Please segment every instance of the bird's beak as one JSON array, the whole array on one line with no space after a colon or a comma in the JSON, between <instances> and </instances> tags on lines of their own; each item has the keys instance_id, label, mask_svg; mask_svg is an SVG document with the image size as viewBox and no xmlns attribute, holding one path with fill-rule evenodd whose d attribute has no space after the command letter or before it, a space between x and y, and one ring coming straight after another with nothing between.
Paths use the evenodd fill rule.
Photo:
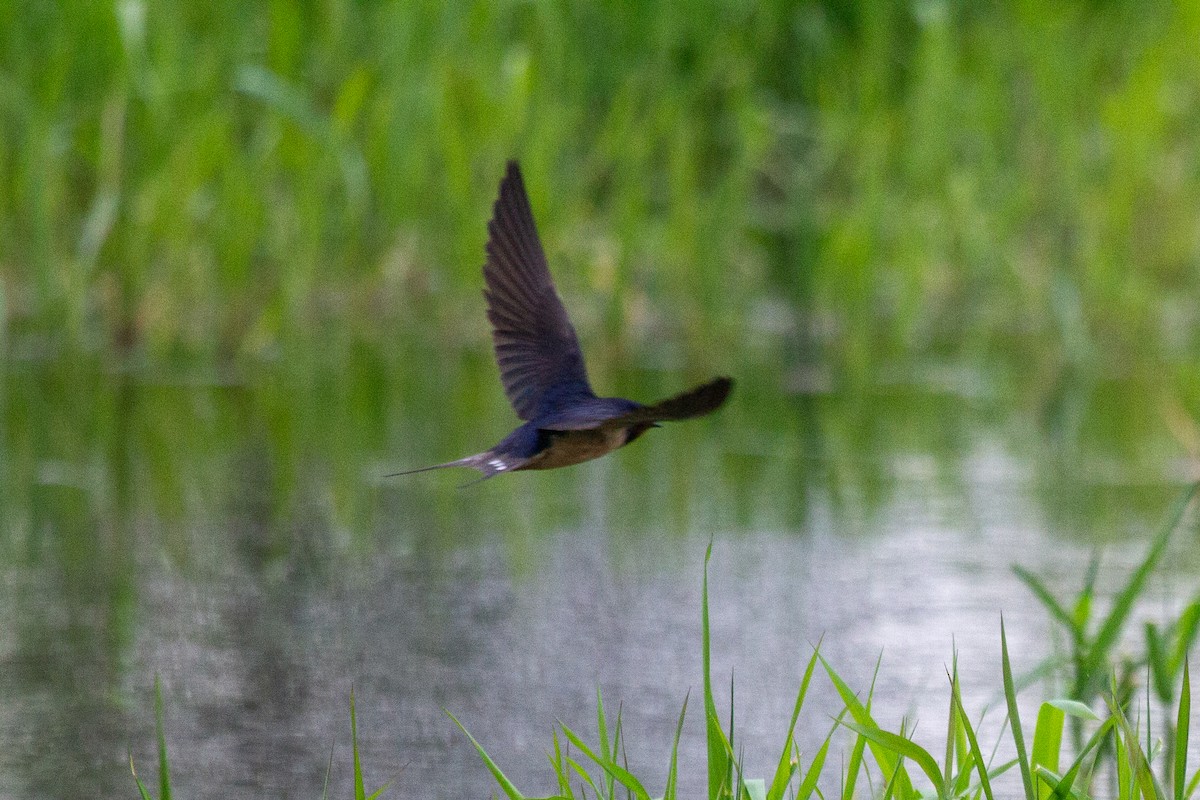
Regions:
<instances>
[{"instance_id":1,"label":"bird's beak","mask_svg":"<svg viewBox=\"0 0 1200 800\"><path fill-rule=\"evenodd\" d=\"M649 427L656 428L661 428L662 426L660 423L656 422L652 422Z\"/></svg>"}]
</instances>

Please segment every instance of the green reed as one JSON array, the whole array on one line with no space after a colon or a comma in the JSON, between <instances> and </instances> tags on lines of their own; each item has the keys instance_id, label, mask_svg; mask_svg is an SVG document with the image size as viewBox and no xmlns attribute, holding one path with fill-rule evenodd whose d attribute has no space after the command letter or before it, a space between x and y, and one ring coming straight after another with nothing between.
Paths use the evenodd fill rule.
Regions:
<instances>
[{"instance_id":1,"label":"green reed","mask_svg":"<svg viewBox=\"0 0 1200 800\"><path fill-rule=\"evenodd\" d=\"M932 797L948 800L1018 796L1013 772L1019 774L1022 795L1028 800L1111 798L1118 800L1182 800L1193 796L1200 782L1200 769L1187 765L1191 710L1189 665L1184 646L1178 684L1171 682L1173 718L1165 722L1171 739L1165 748L1153 741L1148 686L1145 705L1118 684L1116 662L1106 657L1095 668L1110 676L1109 689L1098 693L1108 708L1099 714L1090 703L1067 697L1041 702L1032 730L1021 721L1005 628L1001 621L1002 689L1006 710L1005 733L1015 748L1016 758L996 764L995 749L982 747L963 701L955 662L947 672L949 694L944 754L941 759L915 739L904 721L897 731L884 728L871 716L872 687L863 699L815 648L802 677L792 713L773 773L766 777L747 776L737 748L732 685L728 723L723 723L716 705L710 663L713 644L709 626L708 565L711 545L705 559L701 614L707 786L708 800L806 800L816 794L851 799L863 796L860 779L867 779L867 796L911 800ZM597 741L592 744L563 722L552 732L549 759L556 788L553 798L611 800L622 797L675 799L678 795L679 748L688 702L685 698L674 732L663 793L652 793L644 780L630 771L625 754L630 746L623 733L620 712L612 722L597 691L596 714ZM818 662L845 706L806 766L794 733ZM470 741L508 800L528 798L454 715L446 712ZM825 768L829 747L840 728L853 735L836 794ZM159 762L160 800L170 798L169 764L162 724L162 698L156 680L155 707ZM367 795L363 789L352 692L351 719L356 799L372 800L388 786ZM1073 746L1064 734L1068 717L1088 733ZM1127 599L1122 591L1114 602L1114 614L1121 614ZM135 771L135 781L143 800L152 798ZM1186 506L1197 491L1194 486L1182 500ZM1157 557L1157 541L1143 565ZM1164 530L1173 531L1178 522L1178 514ZM1138 580L1134 578L1139 596L1146 585Z\"/></svg>"},{"instance_id":2,"label":"green reed","mask_svg":"<svg viewBox=\"0 0 1200 800\"><path fill-rule=\"evenodd\" d=\"M804 674L775 774L771 780L746 778L734 742L732 686L728 732L722 725L714 699L710 663L708 569L711 547L706 555L702 596L702 654L709 800L776 800L785 796L807 798L817 789L831 741L839 726L855 735L840 786L844 800L855 798L860 775L877 775L883 798L988 798L1016 795L1012 788L993 790L993 783L1006 779L1017 766L1025 799L1114 797L1120 800L1181 800L1192 796L1200 782L1200 769L1187 770L1191 706L1187 649L1193 635L1190 606L1166 627L1189 637L1171 651L1179 658L1181 675L1154 679L1164 683L1174 718L1160 721L1154 733L1166 740L1165 747L1153 744L1148 684L1144 707L1130 688L1140 666L1153 678L1164 674L1153 652L1131 662L1117 660L1113 649L1135 602L1144 596L1148 576L1200 489L1196 484L1184 492L1145 556L1114 600L1097 634L1089 633L1095 578L1093 570L1073 616L1060 607L1041 581L1025 570L1017 573L1057 620L1074 624L1072 670L1067 696L1042 702L1032 731L1021 722L1006 633L1001 620L1002 690L1006 706L1005 730L1016 750L1016 759L994 764L995 749L982 748L962 699L956 664L948 671L949 704L943 760L914 740L904 721L897 732L882 728L870 714L872 690L864 702L816 649ZM609 782L604 792L579 760L563 755L555 732L552 762L561 798L585 798L589 787L597 799L614 797L614 780L635 797L648 800L654 795L616 759L620 722L610 735L598 694L599 754L561 722L562 733ZM804 772L793 735L818 659L845 706ZM472 736L472 742L511 800L525 798ZM686 702L676 729L664 798L674 797L679 739ZM1096 713L1090 703L1102 696L1108 714ZM909 767L915 767L929 787L919 788ZM1063 737L1068 716L1075 736ZM1105 776L1115 791L1106 795ZM1096 681L1108 681L1106 690L1098 687Z\"/></svg>"},{"instance_id":3,"label":"green reed","mask_svg":"<svg viewBox=\"0 0 1200 800\"><path fill-rule=\"evenodd\" d=\"M1195 333L1186 304L1198 292L1193 222L1200 177L1183 167L1200 131L1200 118L1186 99L1200 87L1193 43L1199 22L1190 10L1127 3L975 6L950 3L702 3L616 9L470 0L435 2L177 8L160 0L82 1L30 11L17 2L0 3L0 137L0 258L9 338L170 358L187 355L217 362L266 359L305 335L386 346L400 329L426 323L455 338L473 318L484 223L504 158L521 157L563 293L575 303L585 335L651 361L707 366L712 346L827 360L850 375L867 375L901 353L1019 353L1012 362L1083 375L1128 364L1149 379L1167 362L1196 403ZM654 352L664 326L678 349Z\"/></svg>"},{"instance_id":4,"label":"green reed","mask_svg":"<svg viewBox=\"0 0 1200 800\"><path fill-rule=\"evenodd\" d=\"M170 800L172 793L170 774L169 758L163 726L163 707L160 681L156 675L155 684L155 725L157 748L159 794L157 800ZM390 782L370 793L365 790L357 739L357 726L354 691L350 691L350 709L353 791L355 800L375 800L390 787ZM140 796L141 800L156 800L137 774L132 754L130 758L130 769ZM333 754L332 747L321 793L322 800L328 800L329 778L332 771Z\"/></svg>"},{"instance_id":5,"label":"green reed","mask_svg":"<svg viewBox=\"0 0 1200 800\"><path fill-rule=\"evenodd\" d=\"M1035 490L1050 514L1115 514L1103 481L1063 486L1084 454L1131 464L1195 446L1200 396L1194 229L1200 177L1185 168L1200 120L1185 99L1197 88L1191 11L1120 3L973 7L943 2L687 3L629 9L479 1L178 8L161 0L82 1L36 9L0 1L0 419L2 540L28 524L40 474L52 462L87 492L93 516L117 527L133 512L174 519L193 515L201 497L231 507L238 474L265 474L273 525L285 527L313 486L332 482L334 499L318 512L338 528L369 528L377 474L459 455L502 435L511 416L499 393L479 293L484 227L505 158L521 158L556 280L579 329L598 391L650 397L719 371L740 379L722 443L730 514L753 524L761 496L789 497L798 480L821 482L881 507L895 486L884 456L914 448L937 452L939 482L961 486L974 439L964 404L993 419L1009 412L1030 428L1017 447L1035 448ZM931 432L918 416L932 402L954 416ZM427 516L451 531L444 494ZM490 427L480 434L456 421L484 414ZM805 518L799 498L780 515Z\"/></svg>"}]
</instances>

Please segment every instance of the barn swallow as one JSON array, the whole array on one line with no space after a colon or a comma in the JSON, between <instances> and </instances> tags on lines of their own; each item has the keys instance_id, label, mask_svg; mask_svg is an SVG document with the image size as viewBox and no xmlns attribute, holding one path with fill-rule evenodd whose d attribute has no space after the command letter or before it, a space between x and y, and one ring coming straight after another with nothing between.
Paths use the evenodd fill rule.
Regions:
<instances>
[{"instance_id":1,"label":"barn swallow","mask_svg":"<svg viewBox=\"0 0 1200 800\"><path fill-rule=\"evenodd\" d=\"M579 341L551 278L518 164L509 160L489 224L484 273L487 316L491 324L494 350L506 396L523 423L490 450L449 462L395 474L407 474L451 467L469 467L480 471L482 481L504 472L564 467L597 458L629 443L663 421L688 419L713 412L725 402L733 385L732 378L720 377L668 399L647 406L625 398L597 397L590 386Z\"/></svg>"}]
</instances>

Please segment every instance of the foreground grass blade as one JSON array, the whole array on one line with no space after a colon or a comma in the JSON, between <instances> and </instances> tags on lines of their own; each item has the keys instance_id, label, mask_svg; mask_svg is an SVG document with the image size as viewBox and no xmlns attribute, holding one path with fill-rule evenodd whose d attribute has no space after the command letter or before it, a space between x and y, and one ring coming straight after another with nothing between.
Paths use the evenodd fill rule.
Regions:
<instances>
[{"instance_id":1,"label":"foreground grass blade","mask_svg":"<svg viewBox=\"0 0 1200 800\"><path fill-rule=\"evenodd\" d=\"M974 762L984 796L989 800L994 800L986 760L981 750L975 733L968 716L963 706L956 675L952 680L952 702L957 708L959 722L967 739L971 756Z\"/></svg>"},{"instance_id":2,"label":"foreground grass blade","mask_svg":"<svg viewBox=\"0 0 1200 800\"><path fill-rule=\"evenodd\" d=\"M350 695L350 711L352 735L353 776L355 800L365 800L365 789L362 775L360 758L357 745L356 711L354 690L351 686Z\"/></svg>"},{"instance_id":3,"label":"foreground grass blade","mask_svg":"<svg viewBox=\"0 0 1200 800\"><path fill-rule=\"evenodd\" d=\"M598 798L606 797L596 786L591 776L583 766L573 759L567 756L566 760L568 764L577 775L591 788ZM569 784L565 779L563 782L562 795L565 797L573 797ZM610 800L612 796L608 795ZM586 791L584 795L586 798Z\"/></svg>"},{"instance_id":4,"label":"foreground grass blade","mask_svg":"<svg viewBox=\"0 0 1200 800\"><path fill-rule=\"evenodd\" d=\"M599 741L601 753L606 759L615 762L617 749L619 744L619 713L618 716L618 723L610 744L607 722L604 711L602 697L600 689L597 685L597 721ZM606 773L606 782L607 793L606 797L610 799L614 797L614 779L611 773Z\"/></svg>"},{"instance_id":5,"label":"foreground grass blade","mask_svg":"<svg viewBox=\"0 0 1200 800\"><path fill-rule=\"evenodd\" d=\"M1082 632L1073 615L1064 608L1040 579L1027 569L1019 565L1013 565L1013 571L1017 576L1034 594L1042 603L1049 613L1069 630L1077 641L1082 640Z\"/></svg>"},{"instance_id":6,"label":"foreground grass blade","mask_svg":"<svg viewBox=\"0 0 1200 800\"><path fill-rule=\"evenodd\" d=\"M1048 770L1040 767L1037 774L1051 786L1051 798L1064 798L1076 796L1072 789L1074 782L1080 771L1084 762L1092 751L1099 747L1112 732L1116 722L1114 718L1110 716L1101 725L1081 750L1067 772L1060 777Z\"/></svg>"},{"instance_id":7,"label":"foreground grass blade","mask_svg":"<svg viewBox=\"0 0 1200 800\"><path fill-rule=\"evenodd\" d=\"M328 794L329 782L331 774L334 755L334 745L331 744L330 753L327 762L327 767L323 783L322 800L328 800Z\"/></svg>"},{"instance_id":8,"label":"foreground grass blade","mask_svg":"<svg viewBox=\"0 0 1200 800\"><path fill-rule=\"evenodd\" d=\"M730 791L732 776L732 760L728 752L730 748L720 724L712 688L710 651L711 646L708 585L708 567L712 552L711 539L705 553L702 589L702 665L708 763L709 800L720 800L722 793Z\"/></svg>"},{"instance_id":9,"label":"foreground grass blade","mask_svg":"<svg viewBox=\"0 0 1200 800\"><path fill-rule=\"evenodd\" d=\"M876 740L869 737L865 737L878 766L889 786L893 786L904 798L912 795L912 786L903 764L891 756L892 750L882 745ZM847 709L858 725L877 730L881 730L871 717L870 713L845 682L834 670L824 657L817 655L820 661L834 685Z\"/></svg>"},{"instance_id":10,"label":"foreground grass blade","mask_svg":"<svg viewBox=\"0 0 1200 800\"><path fill-rule=\"evenodd\" d=\"M1187 752L1189 737L1190 713L1190 678L1189 661L1185 655L1183 663L1183 675L1177 715L1174 750L1173 788L1175 800L1183 800L1185 787L1187 779Z\"/></svg>"},{"instance_id":11,"label":"foreground grass blade","mask_svg":"<svg viewBox=\"0 0 1200 800\"><path fill-rule=\"evenodd\" d=\"M1062 741L1066 715L1063 710L1049 703L1043 703L1040 707L1034 733L1030 768L1035 772L1040 765L1053 773L1058 773ZM1038 798L1044 800L1049 794L1048 787L1040 786Z\"/></svg>"},{"instance_id":12,"label":"foreground grass blade","mask_svg":"<svg viewBox=\"0 0 1200 800\"><path fill-rule=\"evenodd\" d=\"M672 747L669 768L663 800L676 800L677 788L677 765L678 749L688 702L688 698L686 696L678 720Z\"/></svg>"},{"instance_id":13,"label":"foreground grass blade","mask_svg":"<svg viewBox=\"0 0 1200 800\"><path fill-rule=\"evenodd\" d=\"M845 711L844 709L836 719L829 733L810 764L808 770L794 796L794 800L807 800L817 788L817 783L823 770L831 741L835 732L841 724ZM860 737L856 737L859 742L863 741ZM772 800L769 794L768 800Z\"/></svg>"},{"instance_id":14,"label":"foreground grass blade","mask_svg":"<svg viewBox=\"0 0 1200 800\"><path fill-rule=\"evenodd\" d=\"M163 722L163 708L160 678L156 674L155 683L155 707L156 735L159 765L159 779L160 791L159 800L170 800L171 792L168 757Z\"/></svg>"},{"instance_id":15,"label":"foreground grass blade","mask_svg":"<svg viewBox=\"0 0 1200 800\"><path fill-rule=\"evenodd\" d=\"M1145 800L1154 800L1167 797L1157 784L1148 760L1138 739L1138 735L1116 702L1110 699L1111 719L1116 721L1118 738L1123 738L1126 757L1138 789Z\"/></svg>"},{"instance_id":16,"label":"foreground grass blade","mask_svg":"<svg viewBox=\"0 0 1200 800\"><path fill-rule=\"evenodd\" d=\"M160 680L156 674L155 681L155 721L157 754L159 765L159 778L160 800L170 800L171 794L168 756L163 725L162 698ZM142 800L154 800L152 796L137 774L132 754L129 754L130 769Z\"/></svg>"},{"instance_id":17,"label":"foreground grass blade","mask_svg":"<svg viewBox=\"0 0 1200 800\"><path fill-rule=\"evenodd\" d=\"M581 774L581 778L591 785L595 792L595 787L591 780L590 776L569 758L564 757L557 730L552 730L553 753L547 755L555 773L559 788L559 794L565 796L571 796L570 777L567 771L567 765ZM596 791L597 797L601 797L600 792Z\"/></svg>"},{"instance_id":18,"label":"foreground grass blade","mask_svg":"<svg viewBox=\"0 0 1200 800\"><path fill-rule=\"evenodd\" d=\"M1002 672L1004 693L1006 699L1010 730L1014 741L1025 794L1026 800L1039 800L1034 785L1031 764L1027 753L1023 730L1020 718L1003 617L1001 619Z\"/></svg>"},{"instance_id":19,"label":"foreground grass blade","mask_svg":"<svg viewBox=\"0 0 1200 800\"><path fill-rule=\"evenodd\" d=\"M891 751L902 758L913 760L933 785L939 797L944 793L942 787L942 771L935 758L923 747L912 740L879 727L874 724L861 724L857 722L841 722L848 728L872 742ZM899 759L895 769L900 770Z\"/></svg>"},{"instance_id":20,"label":"foreground grass blade","mask_svg":"<svg viewBox=\"0 0 1200 800\"><path fill-rule=\"evenodd\" d=\"M445 712L450 718L467 737L503 791L510 800L524 800L525 797L486 752L480 744L457 718L447 710Z\"/></svg>"},{"instance_id":21,"label":"foreground grass blade","mask_svg":"<svg viewBox=\"0 0 1200 800\"><path fill-rule=\"evenodd\" d=\"M1113 601L1113 606L1087 652L1084 662L1084 674L1095 674L1107 664L1110 650L1119 636L1125 621L1131 612L1135 601L1140 594L1147 579L1157 564L1171 537L1181 521L1186 510L1200 489L1200 482L1189 487L1178 501L1167 522L1153 542L1151 547L1122 590Z\"/></svg>"},{"instance_id":22,"label":"foreground grass blade","mask_svg":"<svg viewBox=\"0 0 1200 800\"><path fill-rule=\"evenodd\" d=\"M866 744L866 739L860 735L857 735L845 770L842 800L854 800L857 778L862 766Z\"/></svg>"},{"instance_id":23,"label":"foreground grass blade","mask_svg":"<svg viewBox=\"0 0 1200 800\"><path fill-rule=\"evenodd\" d=\"M952 688L947 717L947 729L943 765L943 780L941 793L943 796L947 795L955 784L954 775L954 765L956 748L959 738L958 734L959 728L956 723L957 711L957 706L954 699L954 690L957 685L958 678L957 671L957 650L955 646L952 658L952 666L949 674Z\"/></svg>"},{"instance_id":24,"label":"foreground grass blade","mask_svg":"<svg viewBox=\"0 0 1200 800\"><path fill-rule=\"evenodd\" d=\"M390 782L382 786L370 795L366 795L364 786L359 752L357 745L357 735L355 701L354 691L351 687L350 696L350 709L352 732L352 746L355 800L374 800L390 786Z\"/></svg>"},{"instance_id":25,"label":"foreground grass blade","mask_svg":"<svg viewBox=\"0 0 1200 800\"><path fill-rule=\"evenodd\" d=\"M766 800L766 788L764 779L747 779L742 784L742 793L740 796L745 800Z\"/></svg>"},{"instance_id":26,"label":"foreground grass blade","mask_svg":"<svg viewBox=\"0 0 1200 800\"><path fill-rule=\"evenodd\" d=\"M640 781L631 773L613 760L606 759L587 746L585 742L569 728L560 722L560 727L570 742L600 767L611 774L641 800L651 800L651 796Z\"/></svg>"},{"instance_id":27,"label":"foreground grass blade","mask_svg":"<svg viewBox=\"0 0 1200 800\"><path fill-rule=\"evenodd\" d=\"M131 753L129 757L130 768L140 795L143 800L154 800L142 782L137 774L132 755Z\"/></svg>"},{"instance_id":28,"label":"foreground grass blade","mask_svg":"<svg viewBox=\"0 0 1200 800\"><path fill-rule=\"evenodd\" d=\"M796 768L792 758L794 746L794 732L818 658L820 644L819 641L806 667L797 696L775 774L767 793L768 800L781 800Z\"/></svg>"},{"instance_id":29,"label":"foreground grass blade","mask_svg":"<svg viewBox=\"0 0 1200 800\"><path fill-rule=\"evenodd\" d=\"M929 752L911 740L901 735L884 730L873 724L862 724L852 721L844 721L844 725L864 737L869 741L879 745L904 758L908 758L916 763L930 780L939 796L945 795L942 786L942 773L936 761Z\"/></svg>"}]
</instances>

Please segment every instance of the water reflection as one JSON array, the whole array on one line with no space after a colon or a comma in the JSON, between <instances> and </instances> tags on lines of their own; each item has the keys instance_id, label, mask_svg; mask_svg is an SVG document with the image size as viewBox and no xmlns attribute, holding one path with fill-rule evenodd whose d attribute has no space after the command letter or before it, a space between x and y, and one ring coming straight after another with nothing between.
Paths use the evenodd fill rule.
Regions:
<instances>
[{"instance_id":1,"label":"water reflection","mask_svg":"<svg viewBox=\"0 0 1200 800\"><path fill-rule=\"evenodd\" d=\"M151 686L162 675L175 779L189 797L227 796L231 786L282 797L319 792L329 747L335 746L335 788L348 782L348 691L356 686L367 779L377 785L396 775L401 795L436 786L436 795L488 793L491 779L441 710L452 709L530 792L551 789L542 756L556 718L587 732L598 685L613 708L623 700L633 767L664 776L672 723L688 689L699 686L699 574L704 545L716 540L713 580L716 672L736 670L743 743L753 771L776 755L808 645L823 636L831 660L864 687L883 648L877 708L886 722L914 710L929 729L944 715L944 665L958 646L968 706L992 701L998 666L997 613L1005 612L1013 649L1025 667L1046 655L1047 622L1008 570L1015 560L1072 583L1095 543L1109 543L1108 569L1119 577L1193 468L1160 417L1141 412L1139 381L1061 380L1023 400L997 376L945 365L902 366L855 390L786 395L768 370L751 370L724 414L701 424L671 427L610 458L571 470L515 476L459 491L455 475L380 480L383 473L462 452L504 430L510 418L486 355L438 359L451 366L419 382L405 364L444 355L435 342L409 342L390 359L349 342L299 351L252 375L190 368L154 372L81 355L5 365L0 611L0 795L129 792L126 748L149 770L153 762ZM610 376L604 384L651 396L687 380L644 371ZM684 763L700 763L700 715L687 726ZM1185 550L1175 562L1176 581L1188 587L1197 566ZM813 709L803 735L810 746L825 731L826 716ZM833 709L833 695L822 687L817 708Z\"/></svg>"}]
</instances>

